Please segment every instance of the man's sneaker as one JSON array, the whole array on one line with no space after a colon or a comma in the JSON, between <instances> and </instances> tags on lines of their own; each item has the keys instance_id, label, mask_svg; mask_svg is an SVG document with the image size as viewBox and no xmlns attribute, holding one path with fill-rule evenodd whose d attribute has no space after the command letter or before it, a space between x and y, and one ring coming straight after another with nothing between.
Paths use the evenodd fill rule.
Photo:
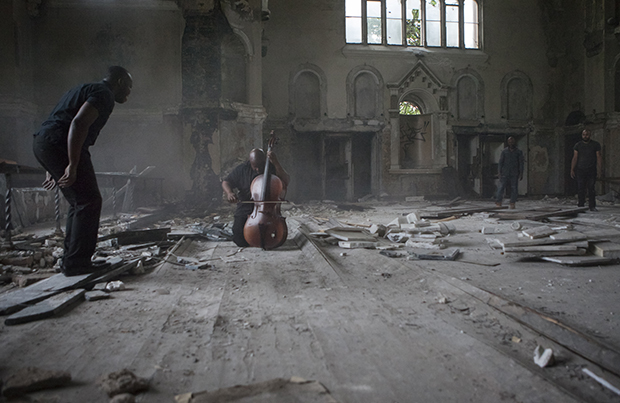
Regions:
<instances>
[{"instance_id":1,"label":"man's sneaker","mask_svg":"<svg viewBox=\"0 0 620 403\"><path fill-rule=\"evenodd\" d=\"M515 203L510 203L509 207L510 209L514 209L516 208Z\"/></svg>"},{"instance_id":2,"label":"man's sneaker","mask_svg":"<svg viewBox=\"0 0 620 403\"><path fill-rule=\"evenodd\" d=\"M501 207L502 205L502 203L501 202L497 202L494 204L498 207Z\"/></svg>"},{"instance_id":3,"label":"man's sneaker","mask_svg":"<svg viewBox=\"0 0 620 403\"><path fill-rule=\"evenodd\" d=\"M590 211L595 212L599 211L596 209L598 208L592 207L594 208L590 208Z\"/></svg>"}]
</instances>

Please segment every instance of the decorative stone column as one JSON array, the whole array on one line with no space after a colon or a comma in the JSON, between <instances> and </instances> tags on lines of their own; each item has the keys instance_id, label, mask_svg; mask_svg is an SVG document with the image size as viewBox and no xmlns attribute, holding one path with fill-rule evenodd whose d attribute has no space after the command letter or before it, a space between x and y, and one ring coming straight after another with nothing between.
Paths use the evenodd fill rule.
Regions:
<instances>
[{"instance_id":1,"label":"decorative stone column","mask_svg":"<svg viewBox=\"0 0 620 403\"><path fill-rule=\"evenodd\" d=\"M193 182L191 191L186 201L195 207L205 207L220 200L222 191L219 178L213 170L213 158L210 154L210 146L219 127L220 112L225 113L220 106L221 86L221 52L222 32L228 28L226 20L217 2L210 11L186 10L184 14L186 24L182 40L182 104L180 112L185 137L188 138L195 152L195 157L190 170L190 176Z\"/></svg>"}]
</instances>

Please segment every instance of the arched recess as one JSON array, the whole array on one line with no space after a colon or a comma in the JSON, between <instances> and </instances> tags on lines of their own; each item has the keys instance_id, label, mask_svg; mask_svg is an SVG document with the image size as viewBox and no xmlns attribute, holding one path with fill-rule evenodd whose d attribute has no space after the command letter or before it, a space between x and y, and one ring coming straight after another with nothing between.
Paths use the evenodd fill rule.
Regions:
<instances>
[{"instance_id":1,"label":"arched recess","mask_svg":"<svg viewBox=\"0 0 620 403\"><path fill-rule=\"evenodd\" d=\"M614 95L613 93L614 105L613 110L616 112L620 112L620 55L617 55L614 62L613 79L613 83Z\"/></svg>"},{"instance_id":2,"label":"arched recess","mask_svg":"<svg viewBox=\"0 0 620 403\"><path fill-rule=\"evenodd\" d=\"M451 119L461 122L474 121L478 121L484 118L484 83L481 76L474 70L468 68L457 71L452 78L450 95L449 98Z\"/></svg>"},{"instance_id":3,"label":"arched recess","mask_svg":"<svg viewBox=\"0 0 620 403\"><path fill-rule=\"evenodd\" d=\"M323 71L317 66L313 64L305 64L300 66L296 72L292 73L289 82L289 113L294 117L300 119L319 119L327 114L326 91L326 77Z\"/></svg>"},{"instance_id":4,"label":"arched recess","mask_svg":"<svg viewBox=\"0 0 620 403\"><path fill-rule=\"evenodd\" d=\"M446 124L448 107L447 92L447 86L427 67L423 61L419 60L413 67L398 83L388 84L390 92L390 105L389 109L391 129L390 142L390 173L416 174L439 173L447 164ZM417 105L423 115L400 115L400 103L404 101L408 101ZM420 130L424 130L423 147L420 147L422 138Z\"/></svg>"},{"instance_id":5,"label":"arched recess","mask_svg":"<svg viewBox=\"0 0 620 403\"><path fill-rule=\"evenodd\" d=\"M380 72L372 66L362 65L351 70L347 77L346 87L347 95L347 115L352 117L364 119L371 119L380 117L383 113L383 95L384 83Z\"/></svg>"},{"instance_id":6,"label":"arched recess","mask_svg":"<svg viewBox=\"0 0 620 403\"><path fill-rule=\"evenodd\" d=\"M533 101L532 96L533 92L533 88L530 78L524 73L519 71L515 71L505 75L502 81L501 86L502 114L502 118L512 121L528 121L532 119L532 111Z\"/></svg>"},{"instance_id":7,"label":"arched recess","mask_svg":"<svg viewBox=\"0 0 620 403\"><path fill-rule=\"evenodd\" d=\"M223 38L221 48L221 56L222 99L233 102L243 103L247 103L248 99L247 88L247 47L239 36L233 33L229 33Z\"/></svg>"}]
</instances>

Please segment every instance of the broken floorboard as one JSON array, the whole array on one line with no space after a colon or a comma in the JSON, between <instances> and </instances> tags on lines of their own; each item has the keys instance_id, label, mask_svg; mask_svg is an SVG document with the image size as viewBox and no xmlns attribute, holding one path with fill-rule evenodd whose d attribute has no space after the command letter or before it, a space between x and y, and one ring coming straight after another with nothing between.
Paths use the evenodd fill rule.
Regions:
<instances>
[{"instance_id":1,"label":"broken floorboard","mask_svg":"<svg viewBox=\"0 0 620 403\"><path fill-rule=\"evenodd\" d=\"M50 297L9 316L4 323L7 325L15 325L47 318L65 312L82 300L85 292L87 292L83 289L77 289L63 292Z\"/></svg>"},{"instance_id":2,"label":"broken floorboard","mask_svg":"<svg viewBox=\"0 0 620 403\"><path fill-rule=\"evenodd\" d=\"M548 256L540 258L543 260L567 266L579 267L582 266L591 266L604 265L608 264L617 263L618 259L595 256L582 256L560 257L551 257Z\"/></svg>"},{"instance_id":3,"label":"broken floorboard","mask_svg":"<svg viewBox=\"0 0 620 403\"><path fill-rule=\"evenodd\" d=\"M307 381L303 378L293 377L290 380L279 378L249 385L239 385L227 388L219 389L212 392L207 391L195 393L189 393L175 397L176 403L219 403L228 402L232 403L255 402L284 403L338 403L330 394L328 390L319 382L315 381Z\"/></svg>"},{"instance_id":4,"label":"broken floorboard","mask_svg":"<svg viewBox=\"0 0 620 403\"><path fill-rule=\"evenodd\" d=\"M565 209L561 208L553 209L553 211L528 210L509 212L499 212L494 214L494 217L506 220L531 220L536 221L552 217L569 216L588 211L588 207L578 207L576 208ZM549 208L544 210L550 210Z\"/></svg>"},{"instance_id":5,"label":"broken floorboard","mask_svg":"<svg viewBox=\"0 0 620 403\"><path fill-rule=\"evenodd\" d=\"M116 238L119 245L125 245L152 242L167 241L167 236L171 231L171 227L165 228L125 231L122 232L109 234L98 238L97 242L101 242L110 239Z\"/></svg>"},{"instance_id":6,"label":"broken floorboard","mask_svg":"<svg viewBox=\"0 0 620 403\"><path fill-rule=\"evenodd\" d=\"M493 210L507 209L507 206L479 206L475 207L454 209L447 209L434 211L432 210L424 210L419 212L420 218L424 218L428 219L433 218L445 218L449 217L476 213L478 212L495 211Z\"/></svg>"},{"instance_id":7,"label":"broken floorboard","mask_svg":"<svg viewBox=\"0 0 620 403\"><path fill-rule=\"evenodd\" d=\"M115 257L107 260L111 265L105 269L94 273L68 277L61 273L59 273L47 279L40 281L25 288L10 292L0 295L0 315L7 315L16 312L29 306L59 293L72 289L85 288L98 282L104 281L132 268L132 266L122 265L123 261L121 258Z\"/></svg>"}]
</instances>

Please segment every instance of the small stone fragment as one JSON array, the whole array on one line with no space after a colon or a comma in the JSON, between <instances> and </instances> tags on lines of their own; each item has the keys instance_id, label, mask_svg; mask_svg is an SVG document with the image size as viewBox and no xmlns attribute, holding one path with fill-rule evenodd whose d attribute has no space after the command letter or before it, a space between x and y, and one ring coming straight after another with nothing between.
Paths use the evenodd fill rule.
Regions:
<instances>
[{"instance_id":1,"label":"small stone fragment","mask_svg":"<svg viewBox=\"0 0 620 403\"><path fill-rule=\"evenodd\" d=\"M138 393L142 391L148 390L149 386L147 379L137 377L137 376L127 369L123 369L123 370L106 375L99 379L98 383L103 390L111 397L125 393L132 393L130 394Z\"/></svg>"},{"instance_id":2,"label":"small stone fragment","mask_svg":"<svg viewBox=\"0 0 620 403\"><path fill-rule=\"evenodd\" d=\"M118 280L116 281L112 281L108 283L107 284L105 288L106 290L110 292L123 290L125 289L125 285L122 281Z\"/></svg>"},{"instance_id":3,"label":"small stone fragment","mask_svg":"<svg viewBox=\"0 0 620 403\"><path fill-rule=\"evenodd\" d=\"M124 394L119 394L113 397L110 401L110 403L135 403L135 396L131 394L127 393L122 393Z\"/></svg>"},{"instance_id":4,"label":"small stone fragment","mask_svg":"<svg viewBox=\"0 0 620 403\"><path fill-rule=\"evenodd\" d=\"M100 290L96 290L94 291L90 291L86 292L84 296L87 301L95 301L103 299L107 299L111 297L109 293Z\"/></svg>"}]
</instances>

